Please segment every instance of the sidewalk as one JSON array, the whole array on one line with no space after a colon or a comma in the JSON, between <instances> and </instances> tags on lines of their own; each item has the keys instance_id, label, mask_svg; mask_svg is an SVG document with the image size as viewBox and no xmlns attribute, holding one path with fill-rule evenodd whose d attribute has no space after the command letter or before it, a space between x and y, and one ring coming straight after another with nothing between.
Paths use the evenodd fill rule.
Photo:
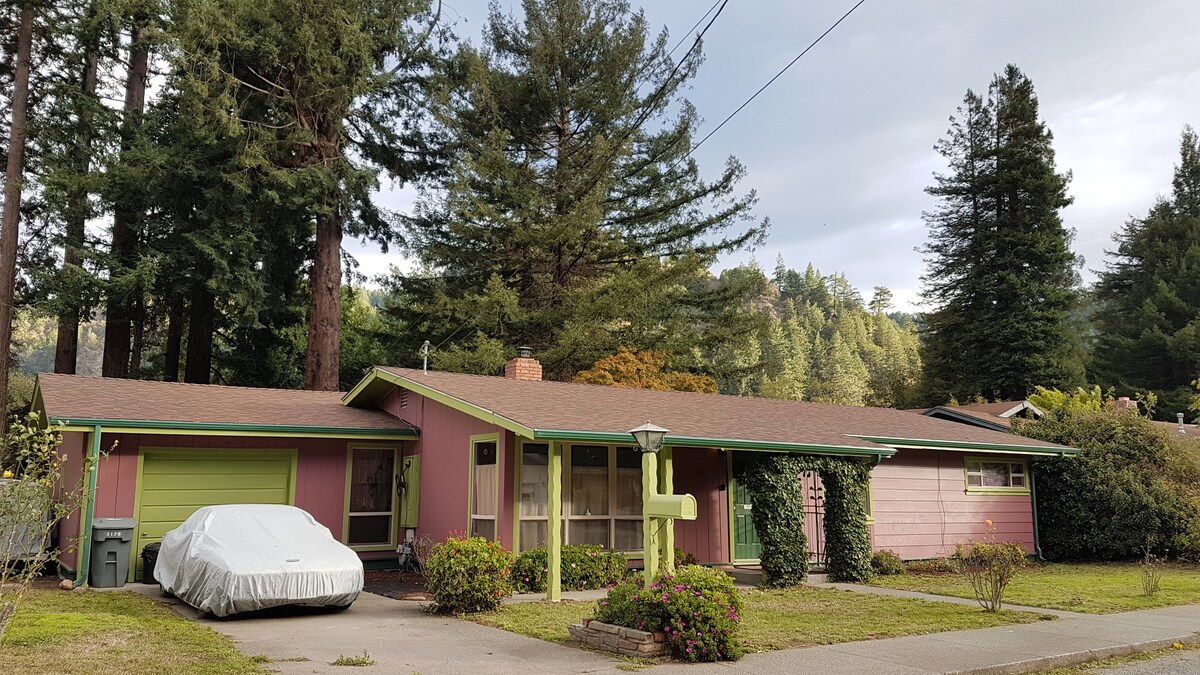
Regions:
<instances>
[{"instance_id":1,"label":"sidewalk","mask_svg":"<svg viewBox=\"0 0 1200 675\"><path fill-rule=\"evenodd\" d=\"M1035 672L1094 660L1166 648L1176 642L1191 644L1200 643L1200 605L1182 606L1106 615L1084 615L1013 626L858 642L748 655L740 662L699 665L671 664L654 668L654 672L700 674L714 673L763 674L817 672L827 675L916 675L943 674L1000 675Z\"/></svg>"}]
</instances>

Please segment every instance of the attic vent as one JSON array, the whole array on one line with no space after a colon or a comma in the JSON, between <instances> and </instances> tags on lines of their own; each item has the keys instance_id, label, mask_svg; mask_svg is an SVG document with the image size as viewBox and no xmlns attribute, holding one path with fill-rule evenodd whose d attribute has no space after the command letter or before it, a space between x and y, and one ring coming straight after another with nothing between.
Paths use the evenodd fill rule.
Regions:
<instances>
[{"instance_id":1,"label":"attic vent","mask_svg":"<svg viewBox=\"0 0 1200 675\"><path fill-rule=\"evenodd\" d=\"M408 390L401 388L400 391L400 408L403 409L407 408L408 404Z\"/></svg>"}]
</instances>

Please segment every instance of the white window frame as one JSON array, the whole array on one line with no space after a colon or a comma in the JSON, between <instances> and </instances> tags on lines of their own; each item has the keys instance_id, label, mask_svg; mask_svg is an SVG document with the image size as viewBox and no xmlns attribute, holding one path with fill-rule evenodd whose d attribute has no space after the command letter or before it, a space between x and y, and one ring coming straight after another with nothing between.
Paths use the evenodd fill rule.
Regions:
<instances>
[{"instance_id":1,"label":"white window frame","mask_svg":"<svg viewBox=\"0 0 1200 675\"><path fill-rule=\"evenodd\" d=\"M1030 482L1029 465L1027 459L1016 459L1000 457L966 457L964 467L965 490L969 493L1010 494L1030 494ZM1005 465L1008 475L1008 485L1002 486L987 486L983 485L985 472L984 464ZM976 478L976 484L971 483Z\"/></svg>"}]
</instances>

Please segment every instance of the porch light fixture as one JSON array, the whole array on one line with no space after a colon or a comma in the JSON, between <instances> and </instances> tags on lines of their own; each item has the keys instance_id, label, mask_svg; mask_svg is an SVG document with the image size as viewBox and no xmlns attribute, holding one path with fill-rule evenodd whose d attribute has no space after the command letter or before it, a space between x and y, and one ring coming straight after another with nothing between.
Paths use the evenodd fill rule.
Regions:
<instances>
[{"instance_id":1,"label":"porch light fixture","mask_svg":"<svg viewBox=\"0 0 1200 675\"><path fill-rule=\"evenodd\" d=\"M643 452L656 453L661 450L665 437L669 430L652 424L648 421L647 423L629 431L634 438L640 448Z\"/></svg>"}]
</instances>

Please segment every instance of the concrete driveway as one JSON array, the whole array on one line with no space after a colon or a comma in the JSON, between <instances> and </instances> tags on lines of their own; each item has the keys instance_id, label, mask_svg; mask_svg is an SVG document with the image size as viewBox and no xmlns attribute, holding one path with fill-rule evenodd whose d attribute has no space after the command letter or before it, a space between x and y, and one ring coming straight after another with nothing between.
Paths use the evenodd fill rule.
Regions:
<instances>
[{"instance_id":1,"label":"concrete driveway","mask_svg":"<svg viewBox=\"0 0 1200 675\"><path fill-rule=\"evenodd\" d=\"M266 617L224 620L200 620L193 608L177 600L160 598L157 585L129 584L124 587L172 604L179 613L230 637L242 653L269 657L268 667L283 673L336 673L343 675L358 673L446 674L525 673L618 673L619 660L596 653L570 648L452 618L427 614L421 610L421 603L396 600L364 592L350 609L338 614L289 613ZM353 668L331 666L338 657L362 655L366 651L375 662L374 666Z\"/></svg>"}]
</instances>

